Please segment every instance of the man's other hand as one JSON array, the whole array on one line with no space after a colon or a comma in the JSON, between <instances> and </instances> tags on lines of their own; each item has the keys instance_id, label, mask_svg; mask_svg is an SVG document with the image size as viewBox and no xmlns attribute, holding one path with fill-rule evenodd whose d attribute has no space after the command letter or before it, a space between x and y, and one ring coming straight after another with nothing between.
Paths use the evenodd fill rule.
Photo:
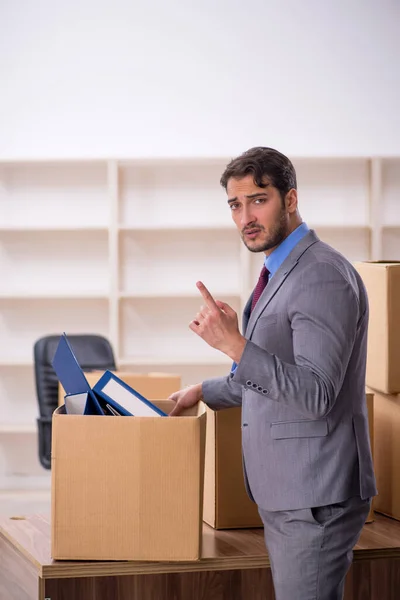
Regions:
<instances>
[{"instance_id":1,"label":"man's other hand","mask_svg":"<svg viewBox=\"0 0 400 600\"><path fill-rule=\"evenodd\" d=\"M168 399L174 401L175 405L169 416L179 416L183 411L192 407L196 405L203 398L202 393L202 384L196 384L183 389L176 392L171 395Z\"/></svg>"}]
</instances>

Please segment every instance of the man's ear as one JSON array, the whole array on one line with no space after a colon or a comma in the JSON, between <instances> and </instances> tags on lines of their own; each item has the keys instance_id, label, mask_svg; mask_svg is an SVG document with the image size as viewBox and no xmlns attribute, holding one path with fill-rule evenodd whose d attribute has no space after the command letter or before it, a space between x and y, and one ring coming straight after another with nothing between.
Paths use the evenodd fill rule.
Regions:
<instances>
[{"instance_id":1,"label":"man's ear","mask_svg":"<svg viewBox=\"0 0 400 600\"><path fill-rule=\"evenodd\" d=\"M295 212L297 208L298 203L297 190L293 188L288 191L285 197L285 207L287 212L291 214Z\"/></svg>"}]
</instances>

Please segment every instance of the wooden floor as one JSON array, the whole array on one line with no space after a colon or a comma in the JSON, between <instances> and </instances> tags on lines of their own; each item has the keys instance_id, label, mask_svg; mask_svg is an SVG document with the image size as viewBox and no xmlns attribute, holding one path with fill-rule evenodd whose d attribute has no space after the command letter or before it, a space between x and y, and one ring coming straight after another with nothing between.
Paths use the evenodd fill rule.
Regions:
<instances>
[{"instance_id":1,"label":"wooden floor","mask_svg":"<svg viewBox=\"0 0 400 600\"><path fill-rule=\"evenodd\" d=\"M75 562L53 561L50 555L50 525L48 517L35 515L24 519L0 518L0 600L28 600L47 597L53 600L129 600L273 600L274 596L268 558L261 529L245 530L217 531L205 525L203 531L203 553L200 561L183 563L117 562ZM400 600L400 523L377 514L375 522L365 526L354 552L354 562L347 578L345 600ZM19 582L20 588L17 595L13 595L19 577L25 577L25 583ZM36 587L39 580L39 593Z\"/></svg>"}]
</instances>

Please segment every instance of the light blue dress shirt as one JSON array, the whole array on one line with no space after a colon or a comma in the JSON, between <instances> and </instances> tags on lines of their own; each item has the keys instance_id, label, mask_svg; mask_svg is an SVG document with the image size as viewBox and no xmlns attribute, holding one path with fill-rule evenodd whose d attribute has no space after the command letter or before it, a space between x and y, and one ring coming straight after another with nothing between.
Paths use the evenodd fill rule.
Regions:
<instances>
[{"instance_id":1,"label":"light blue dress shirt","mask_svg":"<svg viewBox=\"0 0 400 600\"><path fill-rule=\"evenodd\" d=\"M270 272L269 279L273 276L284 261L288 257L290 253L305 235L308 233L309 229L306 223L303 223L295 229L288 237L284 239L281 243L270 255L265 257L264 263L269 272Z\"/></svg>"},{"instance_id":2,"label":"light blue dress shirt","mask_svg":"<svg viewBox=\"0 0 400 600\"><path fill-rule=\"evenodd\" d=\"M270 255L265 257L264 263L269 272L269 280L270 280L291 252L304 236L308 233L309 229L306 223L303 223L298 227L276 247ZM233 374L237 367L237 363L234 362L231 369L231 374Z\"/></svg>"}]
</instances>

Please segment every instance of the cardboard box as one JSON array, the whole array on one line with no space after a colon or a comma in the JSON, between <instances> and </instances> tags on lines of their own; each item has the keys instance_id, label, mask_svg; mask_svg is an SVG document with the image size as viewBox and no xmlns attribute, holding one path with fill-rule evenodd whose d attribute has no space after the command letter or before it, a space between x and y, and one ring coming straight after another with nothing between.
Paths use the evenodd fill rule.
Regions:
<instances>
[{"instance_id":1,"label":"cardboard box","mask_svg":"<svg viewBox=\"0 0 400 600\"><path fill-rule=\"evenodd\" d=\"M400 520L400 480L399 476L400 454L400 395L388 395L374 390L374 465L377 482L378 494L374 500L374 507L375 511Z\"/></svg>"},{"instance_id":2,"label":"cardboard box","mask_svg":"<svg viewBox=\"0 0 400 600\"><path fill-rule=\"evenodd\" d=\"M204 483L204 508L203 517L205 522L216 529L243 528L259 527L263 526L257 507L250 499L247 494L244 483L242 464L241 431L241 408L235 408L218 411L214 411L207 407L206 446L205 478ZM370 392L366 394L371 444L373 449L374 423L373 416L374 394ZM373 505L367 518L367 524L374 521L374 507Z\"/></svg>"},{"instance_id":3,"label":"cardboard box","mask_svg":"<svg viewBox=\"0 0 400 600\"><path fill-rule=\"evenodd\" d=\"M66 415L64 407L60 407L53 413L52 436L52 485L51 554L54 559L91 560L196 561L201 555L203 492L206 417L204 404L199 405L181 417L115 417ZM170 413L173 402L157 401L157 406Z\"/></svg>"},{"instance_id":4,"label":"cardboard box","mask_svg":"<svg viewBox=\"0 0 400 600\"><path fill-rule=\"evenodd\" d=\"M156 400L162 398L167 398L173 393L181 389L181 376L176 374L163 373L159 372L152 372L145 374L134 373L121 371L113 371L118 377L145 397L150 400ZM91 388L95 385L105 371L93 371L91 372L85 372L85 376ZM65 393L63 387L59 383L58 404L60 406L64 404L64 397Z\"/></svg>"},{"instance_id":5,"label":"cardboard box","mask_svg":"<svg viewBox=\"0 0 400 600\"><path fill-rule=\"evenodd\" d=\"M368 294L370 309L366 383L371 388L389 394L400 393L400 314L399 310L400 302L400 262L363 262L354 264L363 279Z\"/></svg>"},{"instance_id":6,"label":"cardboard box","mask_svg":"<svg viewBox=\"0 0 400 600\"><path fill-rule=\"evenodd\" d=\"M367 391L366 395L366 399L368 415L369 432L372 454L374 460L374 394ZM370 511L366 520L366 523L373 523L374 519L375 497L372 501Z\"/></svg>"},{"instance_id":7,"label":"cardboard box","mask_svg":"<svg viewBox=\"0 0 400 600\"><path fill-rule=\"evenodd\" d=\"M219 411L214 411L207 407L206 452L204 494L204 510L203 517L205 522L217 529L257 527L262 527L262 522L258 512L257 505L250 500L245 489L242 464L241 429L241 408L232 408Z\"/></svg>"}]
</instances>

